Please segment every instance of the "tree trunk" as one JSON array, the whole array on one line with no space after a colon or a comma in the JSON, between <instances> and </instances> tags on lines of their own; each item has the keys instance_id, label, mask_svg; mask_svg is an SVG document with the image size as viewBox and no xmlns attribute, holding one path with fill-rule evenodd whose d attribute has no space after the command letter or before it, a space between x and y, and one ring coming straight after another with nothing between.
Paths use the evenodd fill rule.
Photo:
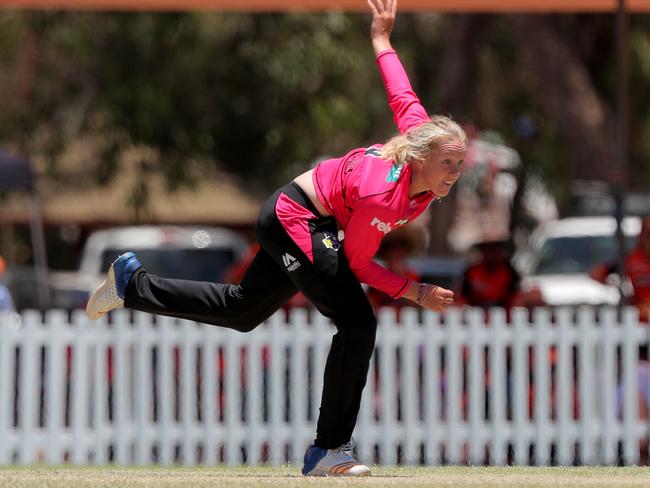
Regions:
<instances>
[{"instance_id":1,"label":"tree trunk","mask_svg":"<svg viewBox=\"0 0 650 488\"><path fill-rule=\"evenodd\" d=\"M543 15L519 15L511 17L514 32L519 41L521 65L538 96L539 101L549 117L555 121L565 141L571 160L566 162L567 176L573 179L606 180L613 165L614 132L611 109L595 89L583 62L574 51L567 40L553 27L551 18Z\"/></svg>"},{"instance_id":2,"label":"tree trunk","mask_svg":"<svg viewBox=\"0 0 650 488\"><path fill-rule=\"evenodd\" d=\"M479 50L477 46L481 35L488 23L489 16L481 15L455 15L450 17L450 23L448 27L449 37L441 63L439 87L441 91L440 106L436 108L436 112L443 114L453 114L455 119L461 123L466 120L471 112L472 97L474 82L476 76L477 56ZM449 253L450 249L447 238L448 230L452 223L456 206L456 192L453 190L441 205L432 205L432 213L429 229L430 234L429 251L434 254L444 254Z\"/></svg>"},{"instance_id":3,"label":"tree trunk","mask_svg":"<svg viewBox=\"0 0 650 488\"><path fill-rule=\"evenodd\" d=\"M440 110L444 113L452 113L457 120L462 120L470 116L473 111L471 107L477 73L477 56L480 52L479 45L482 35L489 23L491 16L487 15L455 15L450 18L449 33L445 51L441 65L443 68L440 72L441 103Z\"/></svg>"}]
</instances>

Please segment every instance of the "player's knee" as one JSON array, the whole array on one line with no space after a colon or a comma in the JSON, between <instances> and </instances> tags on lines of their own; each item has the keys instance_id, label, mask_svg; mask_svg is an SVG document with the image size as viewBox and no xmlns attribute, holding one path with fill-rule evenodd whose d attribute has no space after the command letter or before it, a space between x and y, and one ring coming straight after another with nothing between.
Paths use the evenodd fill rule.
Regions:
<instances>
[{"instance_id":1,"label":"player's knee","mask_svg":"<svg viewBox=\"0 0 650 488\"><path fill-rule=\"evenodd\" d=\"M256 328L262 323L258 321L242 320L244 321L238 321L235 323L237 331L245 333L253 331Z\"/></svg>"},{"instance_id":2,"label":"player's knee","mask_svg":"<svg viewBox=\"0 0 650 488\"><path fill-rule=\"evenodd\" d=\"M251 332L264 322L268 317L269 314L265 311L259 311L249 308L244 308L231 317L231 321L240 332Z\"/></svg>"},{"instance_id":3,"label":"player's knee","mask_svg":"<svg viewBox=\"0 0 650 488\"><path fill-rule=\"evenodd\" d=\"M362 318L358 317L354 323L340 329L345 338L346 342L354 344L355 349L355 353L360 360L365 361L369 360L374 348L376 336L377 322L375 317L373 315Z\"/></svg>"},{"instance_id":4,"label":"player's knee","mask_svg":"<svg viewBox=\"0 0 650 488\"><path fill-rule=\"evenodd\" d=\"M355 336L359 339L358 341L360 353L365 357L370 358L373 352L375 344L376 336L376 323L374 327L367 327L363 328L362 333Z\"/></svg>"},{"instance_id":5,"label":"player's knee","mask_svg":"<svg viewBox=\"0 0 650 488\"><path fill-rule=\"evenodd\" d=\"M229 319L229 325L233 328L240 332L246 333L252 331L259 326L263 322L259 318L251 315L249 311L242 311L236 314L232 314Z\"/></svg>"}]
</instances>

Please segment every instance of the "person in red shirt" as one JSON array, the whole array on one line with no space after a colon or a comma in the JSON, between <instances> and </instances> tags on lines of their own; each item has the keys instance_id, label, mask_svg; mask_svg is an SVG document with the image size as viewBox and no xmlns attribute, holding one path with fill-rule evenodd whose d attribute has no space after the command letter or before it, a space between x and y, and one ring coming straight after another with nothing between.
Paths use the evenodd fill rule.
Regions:
<instances>
[{"instance_id":1,"label":"person in red shirt","mask_svg":"<svg viewBox=\"0 0 650 488\"><path fill-rule=\"evenodd\" d=\"M2 282L2 280L6 267L4 259L0 255L0 311L15 311L15 306L11 294L9 290Z\"/></svg>"},{"instance_id":2,"label":"person in red shirt","mask_svg":"<svg viewBox=\"0 0 650 488\"><path fill-rule=\"evenodd\" d=\"M493 307L502 307L507 308L511 307L519 292L520 276L510 263L510 256L507 241L485 241L475 246L480 256L478 261L468 267L463 274L459 300L466 305L486 308Z\"/></svg>"},{"instance_id":3,"label":"person in red shirt","mask_svg":"<svg viewBox=\"0 0 650 488\"><path fill-rule=\"evenodd\" d=\"M629 304L638 308L639 318L643 321L650 319L650 214L642 218L641 230L634 248L624 259L624 272L631 284L633 293L629 300ZM640 418L646 419L650 418L650 395L648 379L650 375L649 351L645 344L639 347L639 362L637 366L637 381L636 379L638 405ZM613 274L616 270L616 263L605 263L597 266L590 274L592 278L604 283L609 275ZM620 417L624 400L623 395L623 386L619 385L617 389L617 409ZM641 443L642 458L647 462L648 454L648 441Z\"/></svg>"},{"instance_id":4,"label":"person in red shirt","mask_svg":"<svg viewBox=\"0 0 650 488\"><path fill-rule=\"evenodd\" d=\"M382 244L378 254L384 263L387 269L414 282L418 282L422 279L419 274L408 266L407 258L410 253L411 244L404 238L396 238L394 239L386 239ZM375 309L385 306L390 306L398 308L405 306L411 306L412 302L403 298L396 299L377 289L372 287L368 289L368 298Z\"/></svg>"},{"instance_id":5,"label":"person in red shirt","mask_svg":"<svg viewBox=\"0 0 650 488\"><path fill-rule=\"evenodd\" d=\"M633 294L630 298L630 304L638 308L640 317L644 321L650 319L650 216L644 216L642 219L642 225L636 246L626 257L624 263L624 271L625 275L630 281L633 290ZM597 266L590 274L590 276L600 282L605 282L608 276L612 274L616 271L616 263L607 263Z\"/></svg>"}]
</instances>

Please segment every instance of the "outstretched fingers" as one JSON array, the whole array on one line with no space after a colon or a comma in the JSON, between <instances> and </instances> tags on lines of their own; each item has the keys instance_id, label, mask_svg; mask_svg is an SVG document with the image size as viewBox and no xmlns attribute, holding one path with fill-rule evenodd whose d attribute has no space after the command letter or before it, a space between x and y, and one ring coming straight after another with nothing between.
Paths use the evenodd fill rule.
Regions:
<instances>
[{"instance_id":1,"label":"outstretched fingers","mask_svg":"<svg viewBox=\"0 0 650 488\"><path fill-rule=\"evenodd\" d=\"M385 8L383 0L367 0L368 3L371 9L375 15L379 15L385 12Z\"/></svg>"},{"instance_id":2,"label":"outstretched fingers","mask_svg":"<svg viewBox=\"0 0 650 488\"><path fill-rule=\"evenodd\" d=\"M386 12L394 16L397 12L397 0L386 0L386 3L385 8Z\"/></svg>"},{"instance_id":3,"label":"outstretched fingers","mask_svg":"<svg viewBox=\"0 0 650 488\"><path fill-rule=\"evenodd\" d=\"M398 14L397 13L397 0L388 0L388 2L386 5L386 9L393 17Z\"/></svg>"},{"instance_id":4,"label":"outstretched fingers","mask_svg":"<svg viewBox=\"0 0 650 488\"><path fill-rule=\"evenodd\" d=\"M395 17L387 7L389 1L396 1L394 0L366 0L372 13L371 33L371 37L376 54L392 48L390 44L390 35L393 28Z\"/></svg>"}]
</instances>

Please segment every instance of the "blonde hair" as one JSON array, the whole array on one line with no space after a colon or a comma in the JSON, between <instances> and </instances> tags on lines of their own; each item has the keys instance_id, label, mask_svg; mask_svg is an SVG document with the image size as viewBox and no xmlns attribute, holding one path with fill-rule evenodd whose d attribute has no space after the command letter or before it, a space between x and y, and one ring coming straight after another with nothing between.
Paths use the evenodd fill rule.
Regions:
<instances>
[{"instance_id":1,"label":"blonde hair","mask_svg":"<svg viewBox=\"0 0 650 488\"><path fill-rule=\"evenodd\" d=\"M411 129L405 133L394 137L385 143L380 152L380 157L387 160L391 160L398 164L403 164L413 160L425 160L433 150L437 149L441 144L452 139L467 145L468 139L463 129L449 117L438 115L433 115L430 121Z\"/></svg>"}]
</instances>

